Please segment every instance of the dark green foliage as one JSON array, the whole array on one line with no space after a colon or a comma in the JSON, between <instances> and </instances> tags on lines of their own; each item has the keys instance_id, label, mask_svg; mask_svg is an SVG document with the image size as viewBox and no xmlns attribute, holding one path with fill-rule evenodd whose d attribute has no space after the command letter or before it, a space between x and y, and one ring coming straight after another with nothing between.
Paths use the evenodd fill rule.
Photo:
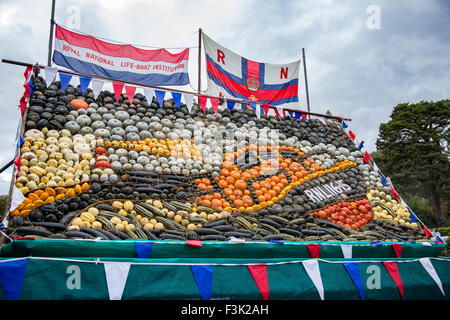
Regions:
<instances>
[{"instance_id":1,"label":"dark green foliage","mask_svg":"<svg viewBox=\"0 0 450 320\"><path fill-rule=\"evenodd\" d=\"M385 175L390 177L398 193L405 198L405 194L414 195L419 195L426 198L434 211L434 225L444 225L448 214L447 205L450 198L450 185L449 181L450 171L449 153L450 121L450 99L434 102L422 102L415 104L400 104L395 107L388 122L380 125L378 138L376 143L377 151L372 156L375 161ZM421 219L425 216L419 215ZM410 205L413 210L416 209Z\"/></svg>"}]
</instances>

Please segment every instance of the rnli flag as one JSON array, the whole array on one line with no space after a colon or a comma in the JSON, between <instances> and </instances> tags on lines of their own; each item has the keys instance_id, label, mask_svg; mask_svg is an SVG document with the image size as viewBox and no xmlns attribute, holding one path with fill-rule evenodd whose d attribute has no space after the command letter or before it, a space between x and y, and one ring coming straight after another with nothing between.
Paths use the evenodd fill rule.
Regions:
<instances>
[{"instance_id":1,"label":"rnli flag","mask_svg":"<svg viewBox=\"0 0 450 320\"><path fill-rule=\"evenodd\" d=\"M55 48L53 54L53 62L58 65L67 68L76 72L110 78L120 80L124 82L132 82L157 86L166 86L185 85L189 83L188 68L189 49L185 49L178 53L171 53L164 49L145 50L134 46L105 42L91 36L76 33L56 25L55 38Z\"/></svg>"},{"instance_id":2,"label":"rnli flag","mask_svg":"<svg viewBox=\"0 0 450 320\"><path fill-rule=\"evenodd\" d=\"M298 80L300 60L291 63L281 64L272 64L253 61L240 56L222 46L207 36L206 34L202 33L202 37L205 51L208 80L207 94L213 96L222 96L256 102L260 104L267 104L277 107L299 109L298 90Z\"/></svg>"}]
</instances>

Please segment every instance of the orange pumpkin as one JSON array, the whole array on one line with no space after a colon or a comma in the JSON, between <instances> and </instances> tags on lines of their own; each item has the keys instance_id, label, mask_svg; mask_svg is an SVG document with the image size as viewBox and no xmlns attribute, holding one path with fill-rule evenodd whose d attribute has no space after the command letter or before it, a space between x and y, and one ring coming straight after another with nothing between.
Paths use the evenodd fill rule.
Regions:
<instances>
[{"instance_id":1,"label":"orange pumpkin","mask_svg":"<svg viewBox=\"0 0 450 320\"><path fill-rule=\"evenodd\" d=\"M88 107L88 103L81 99L72 99L70 102L70 103L74 108L78 110L79 109L85 109L85 111Z\"/></svg>"}]
</instances>

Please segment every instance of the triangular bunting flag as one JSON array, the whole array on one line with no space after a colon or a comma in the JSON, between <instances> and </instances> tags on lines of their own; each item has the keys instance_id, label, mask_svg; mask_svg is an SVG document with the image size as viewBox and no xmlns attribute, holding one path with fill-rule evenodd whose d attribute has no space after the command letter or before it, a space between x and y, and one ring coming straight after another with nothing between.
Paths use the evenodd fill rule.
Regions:
<instances>
[{"instance_id":1,"label":"triangular bunting flag","mask_svg":"<svg viewBox=\"0 0 450 320\"><path fill-rule=\"evenodd\" d=\"M180 93L175 92L171 92L173 100L176 105L178 109L179 111L181 107L181 100L182 94Z\"/></svg>"},{"instance_id":2,"label":"triangular bunting flag","mask_svg":"<svg viewBox=\"0 0 450 320\"><path fill-rule=\"evenodd\" d=\"M343 120L342 122L342 126L344 129L348 128L348 126Z\"/></svg>"},{"instance_id":3,"label":"triangular bunting flag","mask_svg":"<svg viewBox=\"0 0 450 320\"><path fill-rule=\"evenodd\" d=\"M426 226L423 226L424 232L426 237L429 238L431 236L431 232L429 230Z\"/></svg>"},{"instance_id":4,"label":"triangular bunting flag","mask_svg":"<svg viewBox=\"0 0 450 320\"><path fill-rule=\"evenodd\" d=\"M269 289L267 273L267 266L262 264L258 265L248 265L248 269L252 276L254 281L258 288L261 294L263 300L268 300L269 298Z\"/></svg>"},{"instance_id":5,"label":"triangular bunting flag","mask_svg":"<svg viewBox=\"0 0 450 320\"><path fill-rule=\"evenodd\" d=\"M382 242L379 240L373 240L375 241L370 241L371 245L375 246L382 245Z\"/></svg>"},{"instance_id":6,"label":"triangular bunting flag","mask_svg":"<svg viewBox=\"0 0 450 320\"><path fill-rule=\"evenodd\" d=\"M186 106L187 107L189 112L190 112L192 108L194 95L189 93L184 93L184 98Z\"/></svg>"},{"instance_id":7,"label":"triangular bunting flag","mask_svg":"<svg viewBox=\"0 0 450 320\"><path fill-rule=\"evenodd\" d=\"M299 112L295 112L295 120L296 120L300 119L302 114Z\"/></svg>"},{"instance_id":8,"label":"triangular bunting flag","mask_svg":"<svg viewBox=\"0 0 450 320\"><path fill-rule=\"evenodd\" d=\"M104 267L109 295L110 300L121 300L123 292L127 279L131 263L117 262L105 262Z\"/></svg>"},{"instance_id":9,"label":"triangular bunting flag","mask_svg":"<svg viewBox=\"0 0 450 320\"><path fill-rule=\"evenodd\" d=\"M256 102L252 101L249 101L249 104L251 108L252 108L255 113L256 111Z\"/></svg>"},{"instance_id":10,"label":"triangular bunting flag","mask_svg":"<svg viewBox=\"0 0 450 320\"><path fill-rule=\"evenodd\" d=\"M341 248L343 255L344 258L352 258L352 245L342 244L341 243Z\"/></svg>"},{"instance_id":11,"label":"triangular bunting flag","mask_svg":"<svg viewBox=\"0 0 450 320\"><path fill-rule=\"evenodd\" d=\"M310 260L306 260L302 261L302 264L308 275L312 281L316 288L319 294L321 300L324 300L324 290L321 277L320 272L318 261L317 259L308 259Z\"/></svg>"},{"instance_id":12,"label":"triangular bunting flag","mask_svg":"<svg viewBox=\"0 0 450 320\"><path fill-rule=\"evenodd\" d=\"M21 113L21 117L23 118L25 109L27 108L27 102L25 98L23 96L20 100L20 105L19 103Z\"/></svg>"},{"instance_id":13,"label":"triangular bunting flag","mask_svg":"<svg viewBox=\"0 0 450 320\"><path fill-rule=\"evenodd\" d=\"M144 94L146 98L148 104L151 104L153 100L154 94L155 93L153 88L145 87L142 89L144 90Z\"/></svg>"},{"instance_id":14,"label":"triangular bunting flag","mask_svg":"<svg viewBox=\"0 0 450 320\"><path fill-rule=\"evenodd\" d=\"M60 72L59 73L59 74L61 90L65 91L70 82L72 78L72 75Z\"/></svg>"},{"instance_id":15,"label":"triangular bunting flag","mask_svg":"<svg viewBox=\"0 0 450 320\"><path fill-rule=\"evenodd\" d=\"M101 79L97 79L95 78L91 80L92 85L92 89L94 94L94 98L96 99L101 91L103 87L104 83L105 82Z\"/></svg>"},{"instance_id":16,"label":"triangular bunting flag","mask_svg":"<svg viewBox=\"0 0 450 320\"><path fill-rule=\"evenodd\" d=\"M388 182L386 178L382 173L381 176L381 182L384 186L388 186Z\"/></svg>"},{"instance_id":17,"label":"triangular bunting flag","mask_svg":"<svg viewBox=\"0 0 450 320\"><path fill-rule=\"evenodd\" d=\"M202 247L202 244L200 240L188 240L184 243L187 245L198 247Z\"/></svg>"},{"instance_id":18,"label":"triangular bunting flag","mask_svg":"<svg viewBox=\"0 0 450 320\"><path fill-rule=\"evenodd\" d=\"M247 110L247 105L243 103L241 103L241 109L245 111Z\"/></svg>"},{"instance_id":19,"label":"triangular bunting flag","mask_svg":"<svg viewBox=\"0 0 450 320\"><path fill-rule=\"evenodd\" d=\"M190 265L191 269L199 291L201 296L202 300L210 300L211 296L212 283L213 277L213 265Z\"/></svg>"},{"instance_id":20,"label":"triangular bunting flag","mask_svg":"<svg viewBox=\"0 0 450 320\"><path fill-rule=\"evenodd\" d=\"M21 135L20 135L18 139L18 142L17 147L20 148L23 146L24 142L24 141Z\"/></svg>"},{"instance_id":21,"label":"triangular bunting flag","mask_svg":"<svg viewBox=\"0 0 450 320\"><path fill-rule=\"evenodd\" d=\"M23 259L0 262L0 286L3 290L4 296L6 300L19 300L21 294L23 282L25 275L27 266L28 258Z\"/></svg>"},{"instance_id":22,"label":"triangular bunting flag","mask_svg":"<svg viewBox=\"0 0 450 320\"><path fill-rule=\"evenodd\" d=\"M356 136L354 134L350 129L348 132L348 133L352 140L355 140Z\"/></svg>"},{"instance_id":23,"label":"triangular bunting flag","mask_svg":"<svg viewBox=\"0 0 450 320\"><path fill-rule=\"evenodd\" d=\"M362 279L360 273L359 268L357 263L343 263L344 266L349 275L357 288L358 292L360 296L361 300L365 300L364 295L364 287Z\"/></svg>"},{"instance_id":24,"label":"triangular bunting flag","mask_svg":"<svg viewBox=\"0 0 450 320\"><path fill-rule=\"evenodd\" d=\"M210 97L210 99L213 111L215 112L213 113L217 113L218 109L219 99L218 97Z\"/></svg>"},{"instance_id":25,"label":"triangular bunting flag","mask_svg":"<svg viewBox=\"0 0 450 320\"><path fill-rule=\"evenodd\" d=\"M306 244L307 248L312 259L313 258L319 258L320 250L320 244Z\"/></svg>"},{"instance_id":26,"label":"triangular bunting flag","mask_svg":"<svg viewBox=\"0 0 450 320\"><path fill-rule=\"evenodd\" d=\"M399 196L397 192L395 190L393 186L391 186L391 190L393 194L396 199L397 201L399 197Z\"/></svg>"},{"instance_id":27,"label":"triangular bunting flag","mask_svg":"<svg viewBox=\"0 0 450 320\"><path fill-rule=\"evenodd\" d=\"M160 107L162 108L164 103L164 100L166 92L161 90L155 90L154 92Z\"/></svg>"},{"instance_id":28,"label":"triangular bunting flag","mask_svg":"<svg viewBox=\"0 0 450 320\"><path fill-rule=\"evenodd\" d=\"M410 221L411 223L418 222L419 220L416 215L415 215L413 211L411 211L410 214Z\"/></svg>"},{"instance_id":29,"label":"triangular bunting flag","mask_svg":"<svg viewBox=\"0 0 450 320\"><path fill-rule=\"evenodd\" d=\"M301 116L302 120L303 119L307 118L307 114L306 113L302 113Z\"/></svg>"},{"instance_id":30,"label":"triangular bunting flag","mask_svg":"<svg viewBox=\"0 0 450 320\"><path fill-rule=\"evenodd\" d=\"M403 286L402 282L398 269L397 263L395 262L388 261L384 261L383 264L398 288L402 299L404 298L403 291Z\"/></svg>"},{"instance_id":31,"label":"triangular bunting flag","mask_svg":"<svg viewBox=\"0 0 450 320\"><path fill-rule=\"evenodd\" d=\"M445 296L445 293L443 289L442 283L440 279L435 270L435 269L431 263L430 258L420 258L419 261L422 265L423 267L436 283L438 286L443 295Z\"/></svg>"},{"instance_id":32,"label":"triangular bunting flag","mask_svg":"<svg viewBox=\"0 0 450 320\"><path fill-rule=\"evenodd\" d=\"M57 68L52 67L48 66L45 66L44 69L45 77L45 81L47 85L47 87L53 82L58 72Z\"/></svg>"},{"instance_id":33,"label":"triangular bunting flag","mask_svg":"<svg viewBox=\"0 0 450 320\"><path fill-rule=\"evenodd\" d=\"M130 104L131 104L134 98L135 92L137 87L129 85L125 85L125 91L127 95L127 99L129 100Z\"/></svg>"},{"instance_id":34,"label":"triangular bunting flag","mask_svg":"<svg viewBox=\"0 0 450 320\"><path fill-rule=\"evenodd\" d=\"M16 165L17 171L20 171L20 167L21 157L20 155L17 155L14 161L12 162Z\"/></svg>"},{"instance_id":35,"label":"triangular bunting flag","mask_svg":"<svg viewBox=\"0 0 450 320\"><path fill-rule=\"evenodd\" d=\"M92 78L87 76L84 76L80 75L79 78L81 91L83 96L85 95L86 90L88 87L90 83Z\"/></svg>"},{"instance_id":36,"label":"triangular bunting flag","mask_svg":"<svg viewBox=\"0 0 450 320\"><path fill-rule=\"evenodd\" d=\"M399 243L393 243L392 246L395 252L397 258L401 258L402 249L402 245Z\"/></svg>"},{"instance_id":37,"label":"triangular bunting flag","mask_svg":"<svg viewBox=\"0 0 450 320\"><path fill-rule=\"evenodd\" d=\"M261 106L262 105L258 104L257 103L255 112L258 119L262 118L261 117Z\"/></svg>"},{"instance_id":38,"label":"triangular bunting flag","mask_svg":"<svg viewBox=\"0 0 450 320\"><path fill-rule=\"evenodd\" d=\"M235 105L235 101L233 101L227 100L227 107L229 110L233 110Z\"/></svg>"},{"instance_id":39,"label":"triangular bunting flag","mask_svg":"<svg viewBox=\"0 0 450 320\"><path fill-rule=\"evenodd\" d=\"M135 242L134 241L136 253L138 258L149 258L152 250L153 244L152 242L136 241Z\"/></svg>"},{"instance_id":40,"label":"triangular bunting flag","mask_svg":"<svg viewBox=\"0 0 450 320\"><path fill-rule=\"evenodd\" d=\"M25 199L25 197L21 191L14 185L13 188L11 198L10 208L9 210L10 212L15 210Z\"/></svg>"},{"instance_id":41,"label":"triangular bunting flag","mask_svg":"<svg viewBox=\"0 0 450 320\"><path fill-rule=\"evenodd\" d=\"M262 106L265 114L268 115L269 109L270 109L270 105L268 104L264 104L263 102Z\"/></svg>"},{"instance_id":42,"label":"triangular bunting flag","mask_svg":"<svg viewBox=\"0 0 450 320\"><path fill-rule=\"evenodd\" d=\"M358 149L361 150L362 150L362 149L364 146L364 141L361 141L358 146Z\"/></svg>"},{"instance_id":43,"label":"triangular bunting flag","mask_svg":"<svg viewBox=\"0 0 450 320\"><path fill-rule=\"evenodd\" d=\"M284 112L283 108L280 107L276 107L275 112L279 119L280 119L284 116Z\"/></svg>"},{"instance_id":44,"label":"triangular bunting flag","mask_svg":"<svg viewBox=\"0 0 450 320\"><path fill-rule=\"evenodd\" d=\"M204 95L200 95L199 97L198 95L199 103L204 113L206 114L206 106L208 97Z\"/></svg>"},{"instance_id":45,"label":"triangular bunting flag","mask_svg":"<svg viewBox=\"0 0 450 320\"><path fill-rule=\"evenodd\" d=\"M34 89L34 87L32 79L30 79L28 83L29 87L29 95L31 95L33 93Z\"/></svg>"},{"instance_id":46,"label":"triangular bunting flag","mask_svg":"<svg viewBox=\"0 0 450 320\"><path fill-rule=\"evenodd\" d=\"M32 68L33 67L28 66L25 71L24 74L25 79L24 84L30 81L28 80L31 80Z\"/></svg>"},{"instance_id":47,"label":"triangular bunting flag","mask_svg":"<svg viewBox=\"0 0 450 320\"><path fill-rule=\"evenodd\" d=\"M124 87L124 83L117 82L113 81L112 83L116 100L118 102L120 98Z\"/></svg>"},{"instance_id":48,"label":"triangular bunting flag","mask_svg":"<svg viewBox=\"0 0 450 320\"><path fill-rule=\"evenodd\" d=\"M367 165L369 162L369 161L371 158L370 154L366 151L364 156L363 160Z\"/></svg>"}]
</instances>

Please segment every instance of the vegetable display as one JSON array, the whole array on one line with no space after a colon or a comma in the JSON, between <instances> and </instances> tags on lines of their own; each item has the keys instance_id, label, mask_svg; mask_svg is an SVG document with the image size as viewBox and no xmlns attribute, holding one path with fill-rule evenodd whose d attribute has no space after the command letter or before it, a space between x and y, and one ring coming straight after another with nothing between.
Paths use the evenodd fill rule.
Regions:
<instances>
[{"instance_id":1,"label":"vegetable display","mask_svg":"<svg viewBox=\"0 0 450 320\"><path fill-rule=\"evenodd\" d=\"M217 113L210 109L205 112L195 103L190 111L183 103L180 108L169 98L160 106L156 99L148 102L143 94L136 93L131 102L124 93L117 102L114 94L104 89L95 99L91 88L82 95L80 87L68 86L63 92L58 81L47 86L42 77L33 78L34 88L25 122L24 143L20 149L21 161L15 184L26 198L9 216L6 232L10 237L31 236L46 238L76 238L113 240L136 239L161 240L228 240L235 238L250 240L288 240L297 241L320 240L362 241L373 240L398 241L427 240L415 222L411 223L407 209L397 202L390 189L382 185L380 175L363 161L363 156L336 120L297 119L287 116L281 119L263 114L258 117L253 110L219 108Z\"/></svg>"}]
</instances>

